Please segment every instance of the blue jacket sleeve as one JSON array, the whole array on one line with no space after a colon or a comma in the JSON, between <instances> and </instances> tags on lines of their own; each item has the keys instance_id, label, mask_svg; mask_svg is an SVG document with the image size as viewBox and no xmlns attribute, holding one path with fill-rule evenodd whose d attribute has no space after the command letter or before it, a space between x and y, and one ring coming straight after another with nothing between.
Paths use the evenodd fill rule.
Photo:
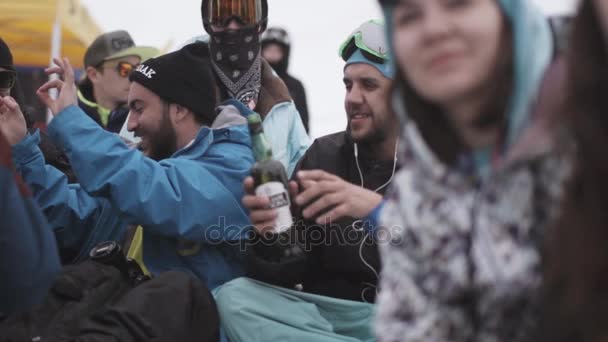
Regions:
<instances>
[{"instance_id":1,"label":"blue jacket sleeve","mask_svg":"<svg viewBox=\"0 0 608 342\"><path fill-rule=\"evenodd\" d=\"M20 188L16 182L16 178L10 167L10 149L0 136L0 188L0 233L0 294L0 312L7 314L26 310L33 306L42 302L56 275L60 269L60 264L56 244L52 233L39 209L32 200L24 184Z\"/></svg>"},{"instance_id":2,"label":"blue jacket sleeve","mask_svg":"<svg viewBox=\"0 0 608 342\"><path fill-rule=\"evenodd\" d=\"M226 187L227 183L240 185L244 175L240 172L230 172L235 168L229 164L235 161L229 150L212 160L205 158L174 157L158 162L144 156L140 151L128 148L117 135L105 131L92 121L76 105L67 108L52 121L48 129L49 135L67 154L83 188L89 193L106 198L127 222L144 226L147 231L166 236L197 241L214 242L220 240L240 239L244 233L242 227L232 227L228 225L232 217L246 218L239 199ZM205 136L196 139L207 139L209 143L213 141L213 134L209 133ZM222 168L221 172L211 172L215 168ZM249 160L251 153L247 146ZM251 167L250 162L245 169Z\"/></svg>"},{"instance_id":3,"label":"blue jacket sleeve","mask_svg":"<svg viewBox=\"0 0 608 342\"><path fill-rule=\"evenodd\" d=\"M101 213L111 211L108 201L101 198L94 198L86 192L77 184L69 184L66 176L61 172L50 165L46 165L42 153L38 147L40 141L39 132L29 136L18 144L14 145L12 149L14 162L18 171L32 190L36 201L44 213L53 229L57 235L61 248L69 248L80 252L87 251L98 241L116 238L116 236L103 236L93 240L91 234L95 227L103 223L105 231L113 230L109 222L102 222Z\"/></svg>"},{"instance_id":4,"label":"blue jacket sleeve","mask_svg":"<svg viewBox=\"0 0 608 342\"><path fill-rule=\"evenodd\" d=\"M295 169L297 164L311 144L311 140L306 132L299 114L295 106L292 102L284 102L276 105L264 119L263 124L264 131L271 144L273 151L273 157L281 162L285 167L289 178Z\"/></svg>"},{"instance_id":5,"label":"blue jacket sleeve","mask_svg":"<svg viewBox=\"0 0 608 342\"><path fill-rule=\"evenodd\" d=\"M365 218L363 220L366 224L363 226L366 231L373 236L376 236L380 223L380 216L387 200L383 200L376 208L374 208L372 212Z\"/></svg>"}]
</instances>

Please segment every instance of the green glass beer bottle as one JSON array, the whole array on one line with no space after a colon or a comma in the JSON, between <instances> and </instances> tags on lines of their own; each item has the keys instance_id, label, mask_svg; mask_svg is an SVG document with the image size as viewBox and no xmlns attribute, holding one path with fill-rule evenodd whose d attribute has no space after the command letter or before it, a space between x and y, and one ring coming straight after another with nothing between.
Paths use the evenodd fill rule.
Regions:
<instances>
[{"instance_id":1,"label":"green glass beer bottle","mask_svg":"<svg viewBox=\"0 0 608 342\"><path fill-rule=\"evenodd\" d=\"M274 209L278 214L275 224L274 229L273 243L266 250L266 256L274 261L300 257L303 253L301 247L294 241L296 234L292 231L293 221L291 210L291 205L287 175L284 166L278 161L272 158L272 149L264 133L260 114L254 113L248 116L248 122L251 138L254 157L256 162L251 170L251 174L254 180L255 194L258 196L265 196L269 198L270 202L270 208Z\"/></svg>"}]
</instances>

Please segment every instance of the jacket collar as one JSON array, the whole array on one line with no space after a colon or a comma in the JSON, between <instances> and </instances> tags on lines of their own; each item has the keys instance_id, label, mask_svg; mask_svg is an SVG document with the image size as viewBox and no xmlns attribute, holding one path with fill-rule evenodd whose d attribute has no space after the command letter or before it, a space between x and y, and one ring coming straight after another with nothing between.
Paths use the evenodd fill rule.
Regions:
<instances>
[{"instance_id":1,"label":"jacket collar","mask_svg":"<svg viewBox=\"0 0 608 342\"><path fill-rule=\"evenodd\" d=\"M264 119L270 112L275 105L282 103L292 101L288 88L278 75L273 70L267 62L263 59L262 64L262 75L261 88L257 104L255 109Z\"/></svg>"},{"instance_id":2,"label":"jacket collar","mask_svg":"<svg viewBox=\"0 0 608 342\"><path fill-rule=\"evenodd\" d=\"M220 112L210 127L202 126L197 135L193 141L183 148L174 153L170 158L182 157L186 157L191 159L195 159L199 158L207 152L211 145L224 141L230 141L238 143L250 145L250 138L246 120L235 106L231 105L225 105L218 108Z\"/></svg>"},{"instance_id":3,"label":"jacket collar","mask_svg":"<svg viewBox=\"0 0 608 342\"><path fill-rule=\"evenodd\" d=\"M87 106L91 108L96 111L100 115L101 121L105 128L106 125L107 126L110 114L111 114L111 110L104 107L86 98L84 94L79 90L78 89L77 95L79 100Z\"/></svg>"}]
</instances>

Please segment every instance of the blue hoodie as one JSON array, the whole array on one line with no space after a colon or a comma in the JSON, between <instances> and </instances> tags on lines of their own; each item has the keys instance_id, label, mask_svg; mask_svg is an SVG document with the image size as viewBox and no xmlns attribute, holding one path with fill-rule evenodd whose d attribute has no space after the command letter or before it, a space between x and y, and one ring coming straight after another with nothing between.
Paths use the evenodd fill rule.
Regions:
<instances>
[{"instance_id":1,"label":"blue hoodie","mask_svg":"<svg viewBox=\"0 0 608 342\"><path fill-rule=\"evenodd\" d=\"M13 171L10 153L10 146L0 133L0 264L0 313L9 314L20 311L25 311L31 307L42 302L56 275L60 269L59 257L54 237L44 217L31 196L28 189Z\"/></svg>"},{"instance_id":2,"label":"blue hoodie","mask_svg":"<svg viewBox=\"0 0 608 342\"><path fill-rule=\"evenodd\" d=\"M54 118L48 129L49 136L66 152L81 184L68 184L64 175L54 168L44 165L44 159L37 146L40 135L34 134L13 147L14 160L18 170L32 189L36 200L43 210L58 237L61 247L79 250L78 259L86 258L88 251L99 242L122 239L128 225L139 225L143 227L143 256L146 267L153 274L168 270L182 270L195 275L208 285L211 289L242 274L238 256L238 241L245 236L249 221L247 214L239 201L243 195L242 181L248 175L253 162L246 120L234 106L225 106L215 122L222 126L212 128L202 127L192 143L177 152L170 158L157 162L146 157L139 151L127 147L117 135L104 131L76 106L70 106Z\"/></svg>"}]
</instances>

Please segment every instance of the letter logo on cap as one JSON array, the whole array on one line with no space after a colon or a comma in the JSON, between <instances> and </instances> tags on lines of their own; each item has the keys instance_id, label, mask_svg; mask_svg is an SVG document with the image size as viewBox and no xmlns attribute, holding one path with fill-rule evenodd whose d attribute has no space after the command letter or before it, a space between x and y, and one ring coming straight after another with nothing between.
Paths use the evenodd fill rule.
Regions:
<instances>
[{"instance_id":1,"label":"letter logo on cap","mask_svg":"<svg viewBox=\"0 0 608 342\"><path fill-rule=\"evenodd\" d=\"M150 79L152 79L152 76L156 74L156 71L150 67L143 64L141 64L137 67L136 72L140 72L142 74L146 77Z\"/></svg>"}]
</instances>

